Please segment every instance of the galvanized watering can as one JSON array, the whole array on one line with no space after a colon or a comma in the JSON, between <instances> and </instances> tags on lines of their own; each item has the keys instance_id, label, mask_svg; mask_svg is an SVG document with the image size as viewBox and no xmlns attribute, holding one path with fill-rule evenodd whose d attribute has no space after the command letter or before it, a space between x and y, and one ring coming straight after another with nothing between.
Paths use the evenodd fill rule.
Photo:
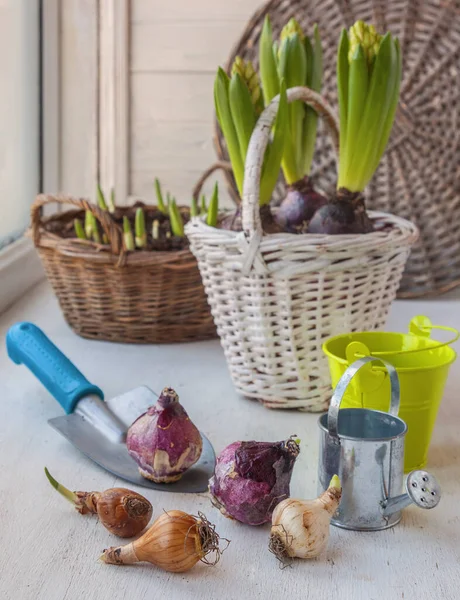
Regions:
<instances>
[{"instance_id":1,"label":"galvanized watering can","mask_svg":"<svg viewBox=\"0 0 460 600\"><path fill-rule=\"evenodd\" d=\"M407 429L405 422L398 417L400 401L400 394L398 374L392 366L378 358L366 357L356 361L347 369L335 388L328 413L320 417L319 492L326 490L334 473L339 476L342 484L342 497L340 505L332 520L332 524L347 529L368 531L385 529L395 525L401 520L401 509L413 503L422 508L434 508L439 502L441 495L440 488L434 476L424 471L413 471L407 476L405 493L401 493L403 488L404 448L404 439ZM391 390L390 408L388 413L364 408L348 408L339 410L344 393L353 378L364 365L374 361L383 364L390 378Z\"/></svg>"}]
</instances>

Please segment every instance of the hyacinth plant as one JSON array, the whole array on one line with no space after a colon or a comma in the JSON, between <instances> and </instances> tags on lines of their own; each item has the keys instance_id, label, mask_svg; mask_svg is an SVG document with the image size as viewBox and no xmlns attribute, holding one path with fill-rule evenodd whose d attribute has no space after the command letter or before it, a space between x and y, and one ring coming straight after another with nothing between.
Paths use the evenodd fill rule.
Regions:
<instances>
[{"instance_id":1,"label":"hyacinth plant","mask_svg":"<svg viewBox=\"0 0 460 600\"><path fill-rule=\"evenodd\" d=\"M315 192L309 178L316 141L318 116L316 112L302 101L298 100L288 105L288 120L282 165L282 169L287 185L287 194L277 213L276 218L283 230L294 232L303 231L316 210L327 202L326 198ZM312 39L305 35L299 23L293 18L283 27L279 40L274 42L270 19L266 16L260 40L259 52L260 72L265 104L268 104L279 92L281 79L285 80L287 89L299 86L305 86L317 92L320 91L323 71L321 42L318 27L314 27Z\"/></svg>"},{"instance_id":2,"label":"hyacinth plant","mask_svg":"<svg viewBox=\"0 0 460 600\"><path fill-rule=\"evenodd\" d=\"M233 63L230 78L222 68L218 69L214 85L214 95L216 115L227 145L228 151L237 188L241 198L243 192L244 168L250 139L264 105L258 76L250 61L245 62L238 56ZM260 187L260 195L261 217L264 230L271 233L277 229L270 212L269 204L278 176L283 155L288 113L285 82L281 80L279 89L280 99L272 137L267 147L263 163ZM220 223L220 227L235 230L241 229L241 219L238 211Z\"/></svg>"},{"instance_id":3,"label":"hyacinth plant","mask_svg":"<svg viewBox=\"0 0 460 600\"><path fill-rule=\"evenodd\" d=\"M334 234L371 232L373 228L366 212L362 193L376 171L389 139L398 103L401 77L401 59L399 41L388 32L383 36L378 34L372 25L357 21L348 32L344 29L340 39L337 62L337 76L340 122L340 149L337 194L327 204L316 212L308 227L308 232Z\"/></svg>"}]
</instances>

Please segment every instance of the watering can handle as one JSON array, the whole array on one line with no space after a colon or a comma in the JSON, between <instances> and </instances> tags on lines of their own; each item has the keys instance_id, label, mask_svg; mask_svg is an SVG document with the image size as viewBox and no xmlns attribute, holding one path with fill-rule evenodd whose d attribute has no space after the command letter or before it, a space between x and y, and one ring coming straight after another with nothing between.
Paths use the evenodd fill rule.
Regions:
<instances>
[{"instance_id":1,"label":"watering can handle","mask_svg":"<svg viewBox=\"0 0 460 600\"><path fill-rule=\"evenodd\" d=\"M347 369L339 381L333 393L328 413L328 430L330 435L335 438L338 438L338 420L340 407L343 397L348 386L361 367L370 362L379 362L383 364L389 374L391 389L391 396L389 413L394 416L398 415L400 403L400 387L398 375L395 368L388 363L377 357L368 356L359 359L351 364Z\"/></svg>"}]
</instances>

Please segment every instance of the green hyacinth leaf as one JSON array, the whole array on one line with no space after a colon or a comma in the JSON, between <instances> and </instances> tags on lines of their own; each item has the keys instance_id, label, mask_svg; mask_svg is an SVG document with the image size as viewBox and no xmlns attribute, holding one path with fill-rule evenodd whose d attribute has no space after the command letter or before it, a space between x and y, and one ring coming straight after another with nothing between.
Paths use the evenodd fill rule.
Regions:
<instances>
[{"instance_id":1,"label":"green hyacinth leaf","mask_svg":"<svg viewBox=\"0 0 460 600\"><path fill-rule=\"evenodd\" d=\"M99 184L97 184L97 203L98 207L102 210L107 211L108 209L105 199L105 197Z\"/></svg>"},{"instance_id":2,"label":"green hyacinth leaf","mask_svg":"<svg viewBox=\"0 0 460 600\"><path fill-rule=\"evenodd\" d=\"M278 109L274 127L273 140L267 149L262 173L260 189L260 205L268 204L270 201L279 176L280 167L283 156L288 122L288 108L286 90L286 86L283 79L281 83L280 97Z\"/></svg>"},{"instance_id":3,"label":"green hyacinth leaf","mask_svg":"<svg viewBox=\"0 0 460 600\"><path fill-rule=\"evenodd\" d=\"M136 210L135 217L135 243L137 247L142 248L146 246L147 242L147 237L145 223L145 217L144 210L140 207Z\"/></svg>"},{"instance_id":4,"label":"green hyacinth leaf","mask_svg":"<svg viewBox=\"0 0 460 600\"><path fill-rule=\"evenodd\" d=\"M397 56L390 33L387 33L381 43L375 62L370 82L365 108L356 140L356 149L353 153L353 164L349 164L347 172L347 178L344 184L350 191L363 191L374 174L376 158L386 120L392 101L397 70Z\"/></svg>"},{"instance_id":5,"label":"green hyacinth leaf","mask_svg":"<svg viewBox=\"0 0 460 600\"><path fill-rule=\"evenodd\" d=\"M82 223L80 219L74 219L74 225L75 233L78 239L86 240L87 239Z\"/></svg>"},{"instance_id":6,"label":"green hyacinth leaf","mask_svg":"<svg viewBox=\"0 0 460 600\"><path fill-rule=\"evenodd\" d=\"M126 249L130 251L134 251L135 249L134 239L132 230L130 222L126 214L123 218L123 236L124 242Z\"/></svg>"},{"instance_id":7,"label":"green hyacinth leaf","mask_svg":"<svg viewBox=\"0 0 460 600\"><path fill-rule=\"evenodd\" d=\"M219 204L218 185L216 181L210 201L206 219L206 224L212 227L217 227L218 207Z\"/></svg>"},{"instance_id":8,"label":"green hyacinth leaf","mask_svg":"<svg viewBox=\"0 0 460 600\"><path fill-rule=\"evenodd\" d=\"M174 236L183 237L184 235L184 226L182 217L180 212L175 201L176 200L172 200L169 205L169 212L171 231Z\"/></svg>"},{"instance_id":9,"label":"green hyacinth leaf","mask_svg":"<svg viewBox=\"0 0 460 600\"><path fill-rule=\"evenodd\" d=\"M160 182L158 178L155 178L154 184L157 201L157 205L160 212L166 215L168 214L168 211L165 205L161 188Z\"/></svg>"},{"instance_id":10,"label":"green hyacinth leaf","mask_svg":"<svg viewBox=\"0 0 460 600\"><path fill-rule=\"evenodd\" d=\"M349 43L347 30L344 28L341 33L338 50L337 59L337 87L339 108L340 130L340 144L339 167L343 163L347 141L347 127L348 105L349 64L348 57Z\"/></svg>"},{"instance_id":11,"label":"green hyacinth leaf","mask_svg":"<svg viewBox=\"0 0 460 600\"><path fill-rule=\"evenodd\" d=\"M190 212L191 217L195 217L199 215L199 209L197 201L198 200L194 197L192 197Z\"/></svg>"},{"instance_id":12,"label":"green hyacinth leaf","mask_svg":"<svg viewBox=\"0 0 460 600\"><path fill-rule=\"evenodd\" d=\"M279 92L280 88L280 84L277 65L273 49L273 35L270 20L267 14L265 18L259 45L259 55L260 73L264 100L266 107L270 102Z\"/></svg>"},{"instance_id":13,"label":"green hyacinth leaf","mask_svg":"<svg viewBox=\"0 0 460 600\"><path fill-rule=\"evenodd\" d=\"M355 51L349 67L349 71L347 129L347 139L345 150L342 154L342 161L340 165L339 176L339 187L344 187L347 180L348 169L353 166L353 150L360 154L360 149L357 145L357 139L367 100L369 82L368 63L362 46L359 44L355 46Z\"/></svg>"},{"instance_id":14,"label":"green hyacinth leaf","mask_svg":"<svg viewBox=\"0 0 460 600\"><path fill-rule=\"evenodd\" d=\"M238 140L240 155L243 162L245 161L249 142L257 119L255 109L252 103L250 94L246 85L238 73L235 73L230 80L229 89L229 101L231 113Z\"/></svg>"},{"instance_id":15,"label":"green hyacinth leaf","mask_svg":"<svg viewBox=\"0 0 460 600\"><path fill-rule=\"evenodd\" d=\"M321 41L317 25L314 26L314 44L312 45L309 38L305 37L304 43L307 60L307 86L311 89L318 92L321 90L323 71L323 58ZM318 116L315 110L309 106L305 106L305 114L303 126L301 161L301 175L304 176L310 173L316 143L318 120Z\"/></svg>"},{"instance_id":16,"label":"green hyacinth leaf","mask_svg":"<svg viewBox=\"0 0 460 600\"><path fill-rule=\"evenodd\" d=\"M381 159L385 151L392 129L399 101L401 77L402 77L402 63L400 47L398 39L394 39L394 47L396 55L396 63L395 78L391 102L383 128L379 145L376 153L375 162L373 166L374 170L376 170Z\"/></svg>"},{"instance_id":17,"label":"green hyacinth leaf","mask_svg":"<svg viewBox=\"0 0 460 600\"><path fill-rule=\"evenodd\" d=\"M282 165L284 174L288 183L293 183L302 177L301 159L303 127L303 122L305 115L304 103L301 101L296 101L288 104L288 133L285 143L285 148ZM281 40L279 54L279 74L285 81L287 89L298 86L305 86L307 75L307 59L304 45L301 41L298 34L296 33Z\"/></svg>"},{"instance_id":18,"label":"green hyacinth leaf","mask_svg":"<svg viewBox=\"0 0 460 600\"><path fill-rule=\"evenodd\" d=\"M232 117L229 100L229 79L223 69L219 68L215 79L214 88L214 99L217 118L226 142L234 177L241 196L242 190L244 174L244 163L241 156L239 143L237 134Z\"/></svg>"}]
</instances>

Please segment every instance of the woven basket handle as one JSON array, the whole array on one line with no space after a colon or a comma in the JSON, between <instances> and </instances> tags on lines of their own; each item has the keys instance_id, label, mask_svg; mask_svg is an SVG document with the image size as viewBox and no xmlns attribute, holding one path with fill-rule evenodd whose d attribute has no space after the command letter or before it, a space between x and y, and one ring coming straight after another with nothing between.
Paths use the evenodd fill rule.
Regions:
<instances>
[{"instance_id":1,"label":"woven basket handle","mask_svg":"<svg viewBox=\"0 0 460 600\"><path fill-rule=\"evenodd\" d=\"M261 237L263 232L260 217L259 204L260 182L263 160L273 124L278 110L279 96L276 96L261 115L255 127L251 137L246 158L243 190L242 215L243 229L247 235L256 234ZM306 87L295 87L287 90L287 97L288 103L298 100L302 100L314 109L327 124L337 153L339 148L339 130L338 119L329 104L317 93Z\"/></svg>"},{"instance_id":2,"label":"woven basket handle","mask_svg":"<svg viewBox=\"0 0 460 600\"><path fill-rule=\"evenodd\" d=\"M224 161L216 161L202 174L200 178L197 182L193 190L192 195L194 199L198 202L201 191L204 184L207 180L215 171L220 170L230 173L232 173L232 167L230 162ZM236 195L232 187L228 185L229 192L232 199L236 205L239 205L239 199Z\"/></svg>"},{"instance_id":3,"label":"woven basket handle","mask_svg":"<svg viewBox=\"0 0 460 600\"><path fill-rule=\"evenodd\" d=\"M124 253L121 230L106 211L101 210L98 206L84 199L78 199L67 196L57 196L41 194L37 196L31 208L31 223L32 235L35 246L39 244L43 222L42 221L41 208L46 205L52 203L72 205L82 210L91 212L100 223L111 247L111 252L121 258Z\"/></svg>"}]
</instances>

